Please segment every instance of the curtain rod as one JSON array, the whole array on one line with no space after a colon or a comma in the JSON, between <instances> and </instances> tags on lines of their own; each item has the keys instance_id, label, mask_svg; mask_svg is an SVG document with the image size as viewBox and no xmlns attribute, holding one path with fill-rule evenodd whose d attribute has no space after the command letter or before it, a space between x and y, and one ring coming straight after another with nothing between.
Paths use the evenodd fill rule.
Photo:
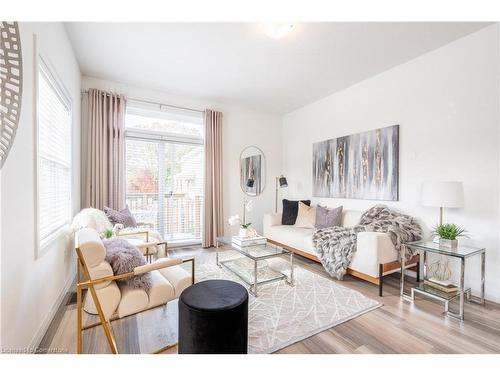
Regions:
<instances>
[{"instance_id":1,"label":"curtain rod","mask_svg":"<svg viewBox=\"0 0 500 375\"><path fill-rule=\"evenodd\" d=\"M140 99L132 98L127 98L127 100L144 103L148 104L157 105L161 107L166 107L178 109L183 110L200 113L204 113L206 111L185 107L166 104L150 101ZM87 93L90 91L88 90L82 90L81 92L82 94ZM105 91L106 95L112 95L112 93Z\"/></svg>"}]
</instances>

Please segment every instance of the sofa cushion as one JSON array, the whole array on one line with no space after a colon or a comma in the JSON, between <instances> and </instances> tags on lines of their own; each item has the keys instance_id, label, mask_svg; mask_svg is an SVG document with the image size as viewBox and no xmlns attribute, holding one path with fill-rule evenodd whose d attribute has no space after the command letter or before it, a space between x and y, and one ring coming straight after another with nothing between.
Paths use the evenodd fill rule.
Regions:
<instances>
[{"instance_id":1,"label":"sofa cushion","mask_svg":"<svg viewBox=\"0 0 500 375\"><path fill-rule=\"evenodd\" d=\"M268 230L267 237L271 240L275 241L293 248L299 250L303 250L309 252L309 250L312 250L312 240L308 244L308 238L312 238L312 234L315 229L309 228L302 228L293 226L283 225L276 225L278 226L273 226Z\"/></svg>"},{"instance_id":2,"label":"sofa cushion","mask_svg":"<svg viewBox=\"0 0 500 375\"><path fill-rule=\"evenodd\" d=\"M316 207L311 207L299 201L298 206L298 214L294 225L297 227L308 228L314 228L315 224L316 216Z\"/></svg>"},{"instance_id":3,"label":"sofa cushion","mask_svg":"<svg viewBox=\"0 0 500 375\"><path fill-rule=\"evenodd\" d=\"M282 204L283 202L282 224L283 225L294 225L296 221L298 213L298 205L299 201L291 201L286 199L283 199ZM311 201L309 200L302 200L300 201L308 206L310 206Z\"/></svg>"},{"instance_id":4,"label":"sofa cushion","mask_svg":"<svg viewBox=\"0 0 500 375\"><path fill-rule=\"evenodd\" d=\"M341 226L342 222L342 214L343 206L331 209L318 205L316 209L315 226L318 229L320 229L337 226Z\"/></svg>"}]
</instances>

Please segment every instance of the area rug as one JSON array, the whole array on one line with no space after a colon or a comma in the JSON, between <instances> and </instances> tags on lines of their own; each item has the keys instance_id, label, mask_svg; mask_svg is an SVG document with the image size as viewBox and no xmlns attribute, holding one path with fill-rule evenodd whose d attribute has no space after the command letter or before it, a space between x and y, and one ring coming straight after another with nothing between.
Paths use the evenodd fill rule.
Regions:
<instances>
[{"instance_id":1,"label":"area rug","mask_svg":"<svg viewBox=\"0 0 500 375\"><path fill-rule=\"evenodd\" d=\"M381 306L377 301L371 299L356 291L343 286L338 282L319 275L296 265L295 270L295 286L291 287L284 280L260 286L258 290L258 298L249 293L249 335L248 352L254 354L271 353L368 312ZM246 284L230 271L216 265L215 257L197 266L197 281L212 279L224 279L236 281L248 288ZM288 264L284 259L273 259L270 263L270 267L287 272Z\"/></svg>"}]
</instances>

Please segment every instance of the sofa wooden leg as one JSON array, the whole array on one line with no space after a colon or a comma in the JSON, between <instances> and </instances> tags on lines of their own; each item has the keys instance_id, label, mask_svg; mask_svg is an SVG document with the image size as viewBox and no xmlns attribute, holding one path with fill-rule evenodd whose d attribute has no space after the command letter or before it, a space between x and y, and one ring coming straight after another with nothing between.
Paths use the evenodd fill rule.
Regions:
<instances>
[{"instance_id":1,"label":"sofa wooden leg","mask_svg":"<svg viewBox=\"0 0 500 375\"><path fill-rule=\"evenodd\" d=\"M416 267L416 281L419 282L420 282L420 262L417 262Z\"/></svg>"},{"instance_id":2,"label":"sofa wooden leg","mask_svg":"<svg viewBox=\"0 0 500 375\"><path fill-rule=\"evenodd\" d=\"M382 297L383 295L383 264L379 264L379 296Z\"/></svg>"}]
</instances>

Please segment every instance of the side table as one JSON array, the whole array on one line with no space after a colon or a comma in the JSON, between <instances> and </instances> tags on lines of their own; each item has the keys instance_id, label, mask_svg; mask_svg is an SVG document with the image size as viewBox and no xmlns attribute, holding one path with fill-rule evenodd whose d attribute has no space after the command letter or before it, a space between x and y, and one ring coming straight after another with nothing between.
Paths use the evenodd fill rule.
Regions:
<instances>
[{"instance_id":1,"label":"side table","mask_svg":"<svg viewBox=\"0 0 500 375\"><path fill-rule=\"evenodd\" d=\"M401 297L414 302L416 292L444 302L445 313L449 316L462 320L464 319L464 307L465 297L472 302L484 304L485 284L485 258L486 248L477 248L465 246L459 246L456 248L449 248L441 246L437 243L430 241L416 241L407 243L404 245L420 252L423 256L423 280L427 280L427 254L428 252L460 259L460 279L458 289L456 292L447 293L431 287L423 282L411 288L411 295L404 294L404 284L405 280L404 269L404 256L401 265L401 274L400 291ZM479 255L481 259L481 276L480 297L473 297L471 294L471 289L465 287L465 270L466 258ZM453 312L449 310L449 302L459 297L459 308L458 312Z\"/></svg>"}]
</instances>

